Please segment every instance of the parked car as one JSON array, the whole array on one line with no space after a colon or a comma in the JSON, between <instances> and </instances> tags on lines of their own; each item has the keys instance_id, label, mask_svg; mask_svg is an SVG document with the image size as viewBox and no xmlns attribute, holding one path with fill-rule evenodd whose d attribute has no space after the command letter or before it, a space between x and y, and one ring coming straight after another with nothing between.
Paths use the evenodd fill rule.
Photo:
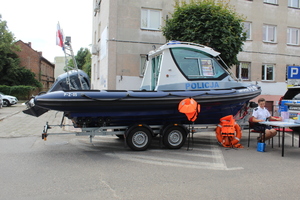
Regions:
<instances>
[{"instance_id":1,"label":"parked car","mask_svg":"<svg viewBox=\"0 0 300 200\"><path fill-rule=\"evenodd\" d=\"M296 87L292 87L288 88L288 89L284 95L280 98L279 103L280 112L288 112L290 118L297 116L298 113L300 113L300 107L296 106L290 106L284 105L287 103L300 104L300 86L294 86Z\"/></svg>"},{"instance_id":2,"label":"parked car","mask_svg":"<svg viewBox=\"0 0 300 200\"><path fill-rule=\"evenodd\" d=\"M0 94L0 108L2 108L3 104L2 96Z\"/></svg>"},{"instance_id":3,"label":"parked car","mask_svg":"<svg viewBox=\"0 0 300 200\"><path fill-rule=\"evenodd\" d=\"M5 106L9 106L17 104L18 100L16 97L8 95L6 95L0 92L0 96L2 97L3 104L1 105Z\"/></svg>"},{"instance_id":4,"label":"parked car","mask_svg":"<svg viewBox=\"0 0 300 200\"><path fill-rule=\"evenodd\" d=\"M284 95L284 96L281 97L279 101L279 107L281 114L281 116L283 116L285 111L286 116L284 117L293 118L297 117L298 113L300 113L300 106L290 106L284 105L287 103L298 104L300 105L300 86L289 87L288 89ZM295 128L290 128L297 132L300 132L300 127L293 127Z\"/></svg>"}]
</instances>

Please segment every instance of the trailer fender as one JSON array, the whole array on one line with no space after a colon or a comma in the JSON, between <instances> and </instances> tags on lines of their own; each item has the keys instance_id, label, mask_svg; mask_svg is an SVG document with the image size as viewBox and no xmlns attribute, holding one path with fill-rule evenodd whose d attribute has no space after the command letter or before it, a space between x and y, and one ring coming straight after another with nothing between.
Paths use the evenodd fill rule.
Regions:
<instances>
[{"instance_id":1,"label":"trailer fender","mask_svg":"<svg viewBox=\"0 0 300 200\"><path fill-rule=\"evenodd\" d=\"M129 126L127 130L126 130L124 134L126 138L131 130L132 132L132 128L133 129L137 127L142 127L146 128L150 131L152 136L154 135L153 131L152 131L151 127L147 126L149 125L143 124L136 124Z\"/></svg>"}]
</instances>

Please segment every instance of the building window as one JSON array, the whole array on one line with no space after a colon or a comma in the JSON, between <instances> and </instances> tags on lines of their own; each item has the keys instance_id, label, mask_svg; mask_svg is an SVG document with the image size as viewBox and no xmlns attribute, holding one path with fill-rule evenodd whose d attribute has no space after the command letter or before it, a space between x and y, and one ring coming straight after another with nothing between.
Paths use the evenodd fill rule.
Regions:
<instances>
[{"instance_id":1,"label":"building window","mask_svg":"<svg viewBox=\"0 0 300 200\"><path fill-rule=\"evenodd\" d=\"M236 69L236 74L237 78L244 80L250 80L250 69L251 63L249 62L240 62Z\"/></svg>"},{"instance_id":2,"label":"building window","mask_svg":"<svg viewBox=\"0 0 300 200\"><path fill-rule=\"evenodd\" d=\"M161 26L161 12L160 10L148 9L142 9L141 12L141 28L144 29L155 30L159 30Z\"/></svg>"},{"instance_id":3,"label":"building window","mask_svg":"<svg viewBox=\"0 0 300 200\"><path fill-rule=\"evenodd\" d=\"M143 77L144 75L145 69L146 71L147 56L146 54L141 54L140 57L140 77Z\"/></svg>"},{"instance_id":4,"label":"building window","mask_svg":"<svg viewBox=\"0 0 300 200\"><path fill-rule=\"evenodd\" d=\"M263 40L264 42L268 42L275 43L276 41L276 26L270 25L264 25L263 28Z\"/></svg>"},{"instance_id":5,"label":"building window","mask_svg":"<svg viewBox=\"0 0 300 200\"><path fill-rule=\"evenodd\" d=\"M246 40L251 40L251 27L252 23L250 22L242 22L243 26L243 32L247 33L246 34Z\"/></svg>"},{"instance_id":6,"label":"building window","mask_svg":"<svg viewBox=\"0 0 300 200\"><path fill-rule=\"evenodd\" d=\"M299 7L300 3L299 4L300 0L290 0L288 1L288 5L289 7L298 8L300 8L300 7Z\"/></svg>"},{"instance_id":7,"label":"building window","mask_svg":"<svg viewBox=\"0 0 300 200\"><path fill-rule=\"evenodd\" d=\"M274 65L272 64L263 64L262 67L262 81L274 81Z\"/></svg>"},{"instance_id":8,"label":"building window","mask_svg":"<svg viewBox=\"0 0 300 200\"><path fill-rule=\"evenodd\" d=\"M277 0L264 0L264 3L277 4Z\"/></svg>"},{"instance_id":9,"label":"building window","mask_svg":"<svg viewBox=\"0 0 300 200\"><path fill-rule=\"evenodd\" d=\"M287 31L287 44L294 45L299 45L299 31L300 29L294 28L288 28Z\"/></svg>"}]
</instances>

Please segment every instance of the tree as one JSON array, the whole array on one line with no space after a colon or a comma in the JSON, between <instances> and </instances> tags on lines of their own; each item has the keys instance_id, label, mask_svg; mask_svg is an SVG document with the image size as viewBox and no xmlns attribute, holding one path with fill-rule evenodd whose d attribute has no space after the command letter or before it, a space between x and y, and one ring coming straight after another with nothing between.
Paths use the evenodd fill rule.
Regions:
<instances>
[{"instance_id":1,"label":"tree","mask_svg":"<svg viewBox=\"0 0 300 200\"><path fill-rule=\"evenodd\" d=\"M0 14L0 77L4 76L7 69L18 66L19 64L18 56L14 53L15 51L19 50L18 45L17 47L14 43L14 35L7 29L7 25L6 21L2 21L2 18Z\"/></svg>"},{"instance_id":2,"label":"tree","mask_svg":"<svg viewBox=\"0 0 300 200\"><path fill-rule=\"evenodd\" d=\"M241 23L244 19L233 10L233 8L223 1L207 0L191 0L190 4L185 2L187 1L175 2L174 12L171 19L166 19L166 24L162 29L163 33L167 40L174 40L192 42L202 44L210 47L221 53L221 57L228 66L238 63L237 55L242 49L243 42L246 40L246 33L244 33Z\"/></svg>"},{"instance_id":3,"label":"tree","mask_svg":"<svg viewBox=\"0 0 300 200\"><path fill-rule=\"evenodd\" d=\"M88 76L91 77L91 54L88 50L88 54L86 54L85 61L84 66L83 64L82 70L86 73L87 73Z\"/></svg>"},{"instance_id":4,"label":"tree","mask_svg":"<svg viewBox=\"0 0 300 200\"><path fill-rule=\"evenodd\" d=\"M35 75L31 70L27 69L24 67L12 67L14 68L10 68L5 79L6 85L12 86L17 85L36 86L34 87L42 88L43 86L35 77Z\"/></svg>"},{"instance_id":5,"label":"tree","mask_svg":"<svg viewBox=\"0 0 300 200\"><path fill-rule=\"evenodd\" d=\"M81 69L90 76L91 76L91 54L88 48L80 48L80 49L75 57L75 58L77 65L78 69ZM71 60L69 60L68 66L73 67L74 67L74 63L72 58Z\"/></svg>"},{"instance_id":6,"label":"tree","mask_svg":"<svg viewBox=\"0 0 300 200\"><path fill-rule=\"evenodd\" d=\"M15 44L15 39L13 34L8 30L6 21L2 21L2 18L0 14L0 85L14 86L15 85L25 85L38 87L42 87L41 83L35 79L35 74L28 69L24 68L25 67L20 67L20 61L17 54L14 52L20 51L20 47Z\"/></svg>"}]
</instances>

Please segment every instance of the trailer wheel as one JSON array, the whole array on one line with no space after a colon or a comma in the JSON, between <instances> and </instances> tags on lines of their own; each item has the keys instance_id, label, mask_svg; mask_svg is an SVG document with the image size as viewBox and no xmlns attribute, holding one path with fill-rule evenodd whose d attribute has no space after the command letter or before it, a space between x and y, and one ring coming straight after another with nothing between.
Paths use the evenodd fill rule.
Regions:
<instances>
[{"instance_id":1,"label":"trailer wheel","mask_svg":"<svg viewBox=\"0 0 300 200\"><path fill-rule=\"evenodd\" d=\"M132 150L139 151L143 151L147 149L151 143L152 139L152 137L151 133L148 128L138 126L134 128L129 131L127 137L126 136L126 141L128 145Z\"/></svg>"},{"instance_id":2,"label":"trailer wheel","mask_svg":"<svg viewBox=\"0 0 300 200\"><path fill-rule=\"evenodd\" d=\"M163 142L165 146L171 149L180 149L184 144L186 140L187 133L186 132L183 128L177 126L173 126L171 127L166 129L166 131L164 131L163 138Z\"/></svg>"}]
</instances>

